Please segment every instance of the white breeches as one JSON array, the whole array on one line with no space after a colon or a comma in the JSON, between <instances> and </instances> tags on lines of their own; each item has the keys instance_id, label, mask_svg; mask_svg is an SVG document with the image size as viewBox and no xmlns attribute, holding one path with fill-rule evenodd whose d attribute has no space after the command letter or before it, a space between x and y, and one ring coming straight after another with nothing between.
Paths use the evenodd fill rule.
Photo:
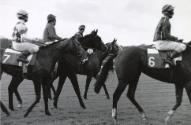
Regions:
<instances>
[{"instance_id":1,"label":"white breeches","mask_svg":"<svg viewBox=\"0 0 191 125\"><path fill-rule=\"evenodd\" d=\"M185 44L172 41L166 41L158 40L160 41L155 41L154 46L157 50L173 50L180 53L181 52L185 50L186 49L186 45Z\"/></svg>"},{"instance_id":2,"label":"white breeches","mask_svg":"<svg viewBox=\"0 0 191 125\"><path fill-rule=\"evenodd\" d=\"M30 53L34 53L38 51L39 50L39 46L36 45L31 43L25 42L21 43L13 42L15 41L11 42L14 43L12 45L13 49L21 51L29 51Z\"/></svg>"}]
</instances>

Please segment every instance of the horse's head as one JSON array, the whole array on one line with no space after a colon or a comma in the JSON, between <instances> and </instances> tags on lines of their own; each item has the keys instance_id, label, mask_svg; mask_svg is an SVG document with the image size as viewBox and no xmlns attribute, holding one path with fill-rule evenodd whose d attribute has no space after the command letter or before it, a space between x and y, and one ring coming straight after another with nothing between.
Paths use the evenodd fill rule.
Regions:
<instances>
[{"instance_id":1,"label":"horse's head","mask_svg":"<svg viewBox=\"0 0 191 125\"><path fill-rule=\"evenodd\" d=\"M108 51L108 53L117 54L119 50L119 45L118 47L117 40L115 39L111 42L106 44Z\"/></svg>"},{"instance_id":2,"label":"horse's head","mask_svg":"<svg viewBox=\"0 0 191 125\"><path fill-rule=\"evenodd\" d=\"M100 37L100 36L97 35L98 31L99 30L94 30L89 34L85 35L84 37L79 40L82 46L84 47L97 49L103 51L107 50L106 49L106 46L105 45Z\"/></svg>"}]
</instances>

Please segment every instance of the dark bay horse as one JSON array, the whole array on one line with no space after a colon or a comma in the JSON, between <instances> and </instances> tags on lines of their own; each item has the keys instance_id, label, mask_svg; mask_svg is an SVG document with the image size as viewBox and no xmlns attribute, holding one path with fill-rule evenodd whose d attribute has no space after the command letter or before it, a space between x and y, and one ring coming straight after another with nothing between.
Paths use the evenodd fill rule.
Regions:
<instances>
[{"instance_id":1,"label":"dark bay horse","mask_svg":"<svg viewBox=\"0 0 191 125\"><path fill-rule=\"evenodd\" d=\"M75 54L77 49L81 49L78 47L76 47L71 39L67 39L62 41L61 41L45 46L40 47L40 48L36 55L36 60L34 65L32 66L28 65L28 72L26 76L26 79L32 80L34 85L35 90L36 98L34 102L28 109L25 115L24 114L25 118L31 112L33 108L40 100L41 88L41 84L43 89L43 94L45 106L45 114L47 115L51 115L48 108L48 98L50 87L50 82L52 78L52 73L56 62L59 58L62 53L67 53L67 52ZM22 68L17 66L9 65L2 64L2 60L1 62L1 66L2 70L0 75L4 72L12 76L12 79L10 84L8 88L9 92L9 108L14 111L13 104L13 93L15 93L17 98L20 103L22 103L22 101L20 95L17 90L17 89L19 85L24 79L22 72ZM8 40L4 39L0 39L1 43L6 42L11 42ZM1 60L2 58L2 53L1 55ZM80 50L78 51L82 51L84 50Z\"/></svg>"},{"instance_id":2,"label":"dark bay horse","mask_svg":"<svg viewBox=\"0 0 191 125\"><path fill-rule=\"evenodd\" d=\"M95 78L97 74L99 71L102 60L106 57L108 53L108 49L107 49L105 44L103 43L101 39L97 34L97 32L99 31L95 30L88 34L78 41L82 44L81 45L86 49L88 48L92 48L94 49L94 53L93 54L89 56L89 60L83 65L80 64L80 62L79 58L75 56L71 56L70 54L63 54L63 55L59 61L58 70L59 82L57 87L57 91L54 98L54 105L57 109L57 104L58 98L60 94L66 78L67 76L73 84L77 84L78 85L76 74L80 74L85 75L87 76L85 89L84 96L85 100L87 98L87 94L88 88L92 78L93 77ZM108 99L109 97L109 95L107 91L106 86L104 86L104 89L107 96ZM114 40L110 46L113 45L117 41L115 40ZM77 94L77 95L80 101L81 98L78 96L81 94Z\"/></svg>"},{"instance_id":3,"label":"dark bay horse","mask_svg":"<svg viewBox=\"0 0 191 125\"><path fill-rule=\"evenodd\" d=\"M110 52L116 51L118 50L113 50L115 45L116 40L112 41L114 42L108 43L106 44L107 48L111 48L104 51L96 50L93 54L89 56L89 59L87 63L82 67L79 65L79 59L75 57L77 56L72 56L68 54L64 54L62 58L59 63L60 63L59 66L61 66L57 69L61 70L59 72L59 81L54 99L54 105L56 109L57 107L58 98L60 94L66 78L67 77L71 80L72 84L78 84L76 74L86 75L87 76L85 89L84 96L85 100L87 98L87 94L88 88L92 78L94 77L96 80L96 76L99 71L103 60ZM103 85L107 98L109 98L109 94L105 85ZM106 51L109 50L111 51Z\"/></svg>"},{"instance_id":4,"label":"dark bay horse","mask_svg":"<svg viewBox=\"0 0 191 125\"><path fill-rule=\"evenodd\" d=\"M176 103L173 107L168 113L167 117L165 118L165 122L168 123L168 122L178 107L181 105L183 93L183 89L185 88L190 102L191 104L191 46L190 48L191 43L191 42L187 44L187 48L182 54L183 60L175 67L173 67L169 69L160 69L152 68L148 67L147 62L147 50L148 46L135 46L125 47L118 55L115 60L115 69L118 79L118 85L113 95L113 101L112 118L116 119L117 117L117 104L121 95L127 86L128 84L129 86L127 96L129 99L134 105L140 113L142 116L143 120L146 120L146 116L145 113L143 109L138 103L135 99L135 93L140 75L141 75L141 72L155 79L165 82L169 83L173 83L175 85ZM97 93L100 91L100 88L104 82L104 80L99 80L99 82L96 82L95 89Z\"/></svg>"}]
</instances>

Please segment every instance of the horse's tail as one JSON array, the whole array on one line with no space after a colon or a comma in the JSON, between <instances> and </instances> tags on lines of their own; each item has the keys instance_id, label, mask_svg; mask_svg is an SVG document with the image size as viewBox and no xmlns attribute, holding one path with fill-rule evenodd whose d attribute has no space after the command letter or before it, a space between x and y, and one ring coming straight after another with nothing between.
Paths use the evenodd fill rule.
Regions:
<instances>
[{"instance_id":1,"label":"horse's tail","mask_svg":"<svg viewBox=\"0 0 191 125\"><path fill-rule=\"evenodd\" d=\"M96 93L99 93L101 88L105 83L105 81L106 81L108 77L109 71L113 69L113 60L108 62L106 63L108 64L105 64L99 73L99 75L97 77L94 90Z\"/></svg>"}]
</instances>

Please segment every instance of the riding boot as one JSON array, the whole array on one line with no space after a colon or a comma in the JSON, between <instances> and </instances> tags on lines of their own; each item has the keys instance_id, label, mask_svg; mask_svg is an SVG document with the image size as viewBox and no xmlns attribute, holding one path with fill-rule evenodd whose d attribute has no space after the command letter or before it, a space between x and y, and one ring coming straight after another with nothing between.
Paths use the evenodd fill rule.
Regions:
<instances>
[{"instance_id":1,"label":"riding boot","mask_svg":"<svg viewBox=\"0 0 191 125\"><path fill-rule=\"evenodd\" d=\"M88 62L88 54L87 53L81 45L78 40L74 39L76 40L72 40L75 41L72 43L76 46L77 50L76 48L77 54L77 56L80 57L81 63L82 64L84 64L87 60Z\"/></svg>"},{"instance_id":2,"label":"riding boot","mask_svg":"<svg viewBox=\"0 0 191 125\"><path fill-rule=\"evenodd\" d=\"M178 56L179 54L179 52L175 51L173 51L170 55L171 60L172 59Z\"/></svg>"},{"instance_id":3,"label":"riding boot","mask_svg":"<svg viewBox=\"0 0 191 125\"><path fill-rule=\"evenodd\" d=\"M18 57L17 61L20 61L24 63L28 63L29 61L28 62L27 58L30 54L30 52L26 51L25 51L21 54L22 55Z\"/></svg>"},{"instance_id":4,"label":"riding boot","mask_svg":"<svg viewBox=\"0 0 191 125\"><path fill-rule=\"evenodd\" d=\"M165 61L165 63L169 64L170 66L174 66L176 64L173 63L173 59L179 55L180 54L176 51L173 51L167 58Z\"/></svg>"}]
</instances>

